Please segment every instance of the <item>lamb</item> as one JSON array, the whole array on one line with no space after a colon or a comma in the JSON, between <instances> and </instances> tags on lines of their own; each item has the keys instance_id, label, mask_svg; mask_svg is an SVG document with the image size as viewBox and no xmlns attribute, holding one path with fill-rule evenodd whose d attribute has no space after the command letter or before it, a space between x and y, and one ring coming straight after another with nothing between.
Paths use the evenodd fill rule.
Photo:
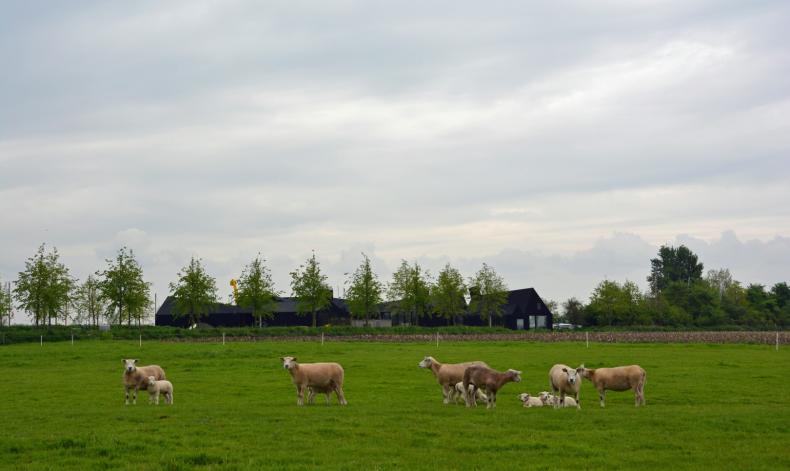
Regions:
<instances>
[{"instance_id":1,"label":"lamb","mask_svg":"<svg viewBox=\"0 0 790 471\"><path fill-rule=\"evenodd\" d=\"M125 404L129 405L129 391L133 389L133 404L136 404L137 393L139 389L148 389L148 376L154 376L156 380L166 380L165 371L159 365L153 365L137 367L138 359L123 359L124 367L123 382L125 390L126 400Z\"/></svg>"},{"instance_id":2,"label":"lamb","mask_svg":"<svg viewBox=\"0 0 790 471\"><path fill-rule=\"evenodd\" d=\"M464 373L463 380L467 408L477 404L472 398L474 398L476 389L484 388L488 397L487 408L496 408L496 394L507 382L521 382L521 371L510 369L503 373L492 369L486 366L469 366Z\"/></svg>"},{"instance_id":3,"label":"lamb","mask_svg":"<svg viewBox=\"0 0 790 471\"><path fill-rule=\"evenodd\" d=\"M518 395L519 400L522 402L523 406L527 408L536 407L542 407L545 403L538 397L532 396L528 393L523 393Z\"/></svg>"},{"instance_id":4,"label":"lamb","mask_svg":"<svg viewBox=\"0 0 790 471\"><path fill-rule=\"evenodd\" d=\"M308 402L312 404L316 392L326 393L327 397L333 391L336 393L338 400L342 406L347 404L343 391L344 371L341 365L337 363L311 363L299 364L295 357L288 356L280 358L283 362L283 367L288 370L292 377L292 381L297 390L297 405L301 407L304 403L304 392L306 388L309 391Z\"/></svg>"},{"instance_id":5,"label":"lamb","mask_svg":"<svg viewBox=\"0 0 790 471\"><path fill-rule=\"evenodd\" d=\"M549 405L557 407L559 406L559 398L549 393L544 391L539 394L539 399L543 405ZM577 407L577 404L573 397L569 396L565 398L564 404L561 407Z\"/></svg>"},{"instance_id":6,"label":"lamb","mask_svg":"<svg viewBox=\"0 0 790 471\"><path fill-rule=\"evenodd\" d=\"M567 365L559 364L555 364L549 372L550 384L553 393L559 393L559 401L554 404L555 408L564 406L565 398L566 394L574 395L577 409L580 409L579 392L582 380L581 372L584 368L583 365L575 370Z\"/></svg>"},{"instance_id":7,"label":"lamb","mask_svg":"<svg viewBox=\"0 0 790 471\"><path fill-rule=\"evenodd\" d=\"M450 403L453 398L453 389L455 385L463 380L465 370L471 366L479 366L488 367L483 361L476 361L454 364L442 364L431 356L427 356L417 365L421 368L430 368L443 390L443 400L444 404Z\"/></svg>"},{"instance_id":8,"label":"lamb","mask_svg":"<svg viewBox=\"0 0 790 471\"><path fill-rule=\"evenodd\" d=\"M455 386L451 392L453 402L457 402L459 398L465 402L466 395L464 392L463 382L458 382ZM487 403L488 398L484 392L480 389L477 389L475 393L475 398L476 402L483 402Z\"/></svg>"},{"instance_id":9,"label":"lamb","mask_svg":"<svg viewBox=\"0 0 790 471\"><path fill-rule=\"evenodd\" d=\"M165 403L172 405L173 403L173 386L170 381L162 380L158 380L153 376L149 376L147 379L147 389L149 393L149 403L159 404L159 398L160 394L165 395Z\"/></svg>"},{"instance_id":10,"label":"lamb","mask_svg":"<svg viewBox=\"0 0 790 471\"><path fill-rule=\"evenodd\" d=\"M646 382L646 372L640 365L631 365L609 368L588 369L584 368L581 373L583 377L591 381L595 387L599 394L600 402L601 407L605 407L605 400L606 390L621 391L632 389L635 395L635 406L645 405L644 392L644 386Z\"/></svg>"}]
</instances>

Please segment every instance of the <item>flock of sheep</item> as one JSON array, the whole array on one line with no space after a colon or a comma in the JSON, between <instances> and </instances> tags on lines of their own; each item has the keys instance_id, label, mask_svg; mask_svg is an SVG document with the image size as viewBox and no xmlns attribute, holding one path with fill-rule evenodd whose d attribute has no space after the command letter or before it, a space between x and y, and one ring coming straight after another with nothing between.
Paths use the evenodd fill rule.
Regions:
<instances>
[{"instance_id":1,"label":"flock of sheep","mask_svg":"<svg viewBox=\"0 0 790 471\"><path fill-rule=\"evenodd\" d=\"M591 369L581 366L574 369L564 364L555 364L549 372L551 392L544 391L535 396L525 393L518 395L524 407L539 407L544 406L581 408L579 394L582 377L592 382L599 394L601 408L605 406L605 395L607 390L620 391L633 390L635 395L635 406L645 405L644 388L646 380L646 371L638 365ZM454 403L462 399L468 407L476 406L478 402L486 403L488 408L495 408L498 391L508 382L521 382L521 372L513 369L501 372L492 369L482 360L455 364L441 363L431 356L426 356L417 366L431 370L442 388L444 403ZM294 356L281 357L284 367L290 374L297 391L297 405L303 405L305 391L308 395L308 403L313 404L316 393L324 393L328 404L331 394L335 393L341 406L347 404L343 391L344 369L339 363L298 363ZM164 370L157 365L136 366L137 359L124 359L123 381L126 394L126 404L129 404L129 392L133 391L132 402L136 403L137 391L143 388L149 392L149 402L159 404L159 396L163 395L167 404L173 404L173 384L166 380Z\"/></svg>"}]
</instances>

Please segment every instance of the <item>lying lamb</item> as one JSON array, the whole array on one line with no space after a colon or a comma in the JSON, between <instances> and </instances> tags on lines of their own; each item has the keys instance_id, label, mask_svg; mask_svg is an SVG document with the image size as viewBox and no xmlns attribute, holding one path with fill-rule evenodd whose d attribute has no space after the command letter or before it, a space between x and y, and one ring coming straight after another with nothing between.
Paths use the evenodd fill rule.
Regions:
<instances>
[{"instance_id":1,"label":"lying lamb","mask_svg":"<svg viewBox=\"0 0 790 471\"><path fill-rule=\"evenodd\" d=\"M632 389L635 395L635 406L645 405L644 392L644 387L646 380L646 372L641 366L635 365L617 367L609 368L587 369L582 366L582 376L591 381L595 387L599 394L600 402L601 407L605 407L605 400L606 390L621 391Z\"/></svg>"},{"instance_id":2,"label":"lying lamb","mask_svg":"<svg viewBox=\"0 0 790 471\"><path fill-rule=\"evenodd\" d=\"M522 402L523 406L528 408L533 407L542 407L544 404L542 400L538 397L532 396L528 393L523 393L518 395L519 400Z\"/></svg>"},{"instance_id":3,"label":"lying lamb","mask_svg":"<svg viewBox=\"0 0 790 471\"><path fill-rule=\"evenodd\" d=\"M173 387L172 383L166 380L158 380L153 376L148 376L147 389L149 393L149 403L159 404L159 398L160 394L164 395L166 404L173 405Z\"/></svg>"},{"instance_id":4,"label":"lying lamb","mask_svg":"<svg viewBox=\"0 0 790 471\"><path fill-rule=\"evenodd\" d=\"M326 393L328 398L330 392L335 392L341 405L347 404L343 391L344 371L341 365L337 363L311 363L299 364L295 357L286 356L281 358L283 362L283 367L288 370L292 377L292 381L297 389L297 405L302 406L304 403L304 391L308 389L308 402L312 403L316 392Z\"/></svg>"},{"instance_id":5,"label":"lying lamb","mask_svg":"<svg viewBox=\"0 0 790 471\"><path fill-rule=\"evenodd\" d=\"M148 389L148 376L154 376L156 380L166 380L164 369L157 365L141 366L136 366L138 359L123 359L124 366L123 381L126 397L126 404L129 405L129 391L133 389L133 404L136 404L136 397L139 389Z\"/></svg>"},{"instance_id":6,"label":"lying lamb","mask_svg":"<svg viewBox=\"0 0 790 471\"><path fill-rule=\"evenodd\" d=\"M564 401L563 405L560 404L559 397L544 391L540 393L539 398L542 404L546 406L559 407L577 407L577 404L573 397L567 396Z\"/></svg>"}]
</instances>

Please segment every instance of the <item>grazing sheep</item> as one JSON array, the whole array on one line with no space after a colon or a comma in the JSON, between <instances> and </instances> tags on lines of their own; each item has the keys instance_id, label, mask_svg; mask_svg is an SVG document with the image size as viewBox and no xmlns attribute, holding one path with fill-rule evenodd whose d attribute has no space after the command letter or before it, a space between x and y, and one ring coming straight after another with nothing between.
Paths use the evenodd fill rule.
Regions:
<instances>
[{"instance_id":1,"label":"grazing sheep","mask_svg":"<svg viewBox=\"0 0 790 471\"><path fill-rule=\"evenodd\" d=\"M327 394L327 399L330 392L335 392L341 405L347 404L343 391L344 371L341 365L337 363L311 363L299 364L295 357L286 356L281 358L283 362L283 367L288 370L292 377L293 384L296 385L297 393L297 405L302 406L304 403L304 391L308 388L308 402L312 403L315 393L319 392Z\"/></svg>"},{"instance_id":2,"label":"grazing sheep","mask_svg":"<svg viewBox=\"0 0 790 471\"><path fill-rule=\"evenodd\" d=\"M582 380L581 372L584 368L583 365L575 370L567 365L559 364L555 364L551 369L549 373L550 381L550 385L554 394L559 393L559 401L553 406L563 408L566 394L574 395L576 406L580 410L579 392Z\"/></svg>"},{"instance_id":3,"label":"grazing sheep","mask_svg":"<svg viewBox=\"0 0 790 471\"><path fill-rule=\"evenodd\" d=\"M523 393L518 395L519 400L522 402L523 406L528 408L533 407L542 407L544 404L542 400L538 397L532 396L528 393Z\"/></svg>"},{"instance_id":4,"label":"grazing sheep","mask_svg":"<svg viewBox=\"0 0 790 471\"><path fill-rule=\"evenodd\" d=\"M507 382L521 382L521 372L516 370L510 369L503 373L492 369L486 366L471 366L466 369L463 379L463 388L465 392L467 408L477 404L472 398L474 398L476 390L484 388L488 397L487 408L496 408L496 394Z\"/></svg>"},{"instance_id":5,"label":"grazing sheep","mask_svg":"<svg viewBox=\"0 0 790 471\"><path fill-rule=\"evenodd\" d=\"M129 391L133 389L133 404L136 404L137 393L139 389L148 389L148 376L154 376L156 380L166 380L165 371L158 365L141 366L141 367L136 366L138 359L123 359L124 366L123 381L126 398L126 404L129 405Z\"/></svg>"},{"instance_id":6,"label":"grazing sheep","mask_svg":"<svg viewBox=\"0 0 790 471\"><path fill-rule=\"evenodd\" d=\"M451 392L451 400L457 404L458 399L465 401L466 399L466 394L464 393L464 389L463 382L458 382L455 386ZM487 395L480 389L475 390L475 398L476 402L487 403L488 399Z\"/></svg>"},{"instance_id":7,"label":"grazing sheep","mask_svg":"<svg viewBox=\"0 0 790 471\"><path fill-rule=\"evenodd\" d=\"M164 380L158 380L153 376L148 376L147 389L149 393L149 403L159 404L159 398L160 394L165 395L165 403L172 405L173 403L173 386L171 382Z\"/></svg>"},{"instance_id":8,"label":"grazing sheep","mask_svg":"<svg viewBox=\"0 0 790 471\"><path fill-rule=\"evenodd\" d=\"M547 392L540 392L539 399L544 406L550 406L559 407L559 398ZM573 397L567 396L562 407L577 407L577 404Z\"/></svg>"},{"instance_id":9,"label":"grazing sheep","mask_svg":"<svg viewBox=\"0 0 790 471\"><path fill-rule=\"evenodd\" d=\"M606 390L621 391L632 389L635 395L635 406L645 405L644 392L644 386L646 382L646 372L640 365L632 365L609 368L588 369L583 368L581 373L583 377L591 381L595 387L599 394L600 402L601 407L605 407L605 400Z\"/></svg>"},{"instance_id":10,"label":"grazing sheep","mask_svg":"<svg viewBox=\"0 0 790 471\"><path fill-rule=\"evenodd\" d=\"M453 398L454 392L453 390L455 385L463 380L465 370L471 366L481 366L488 367L485 363L480 361L476 361L454 364L442 364L431 356L427 356L417 365L421 368L430 368L443 390L443 400L444 404L448 404Z\"/></svg>"}]
</instances>

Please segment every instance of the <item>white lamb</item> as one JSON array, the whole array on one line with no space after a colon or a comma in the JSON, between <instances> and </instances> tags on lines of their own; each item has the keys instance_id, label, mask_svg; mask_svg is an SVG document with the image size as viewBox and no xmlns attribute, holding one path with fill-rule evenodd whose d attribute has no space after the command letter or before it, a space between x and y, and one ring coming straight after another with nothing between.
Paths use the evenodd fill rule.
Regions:
<instances>
[{"instance_id":1,"label":"white lamb","mask_svg":"<svg viewBox=\"0 0 790 471\"><path fill-rule=\"evenodd\" d=\"M523 406L528 408L533 407L542 407L544 404L542 400L538 397L532 396L528 393L521 393L518 397L521 402L522 402Z\"/></svg>"},{"instance_id":2,"label":"white lamb","mask_svg":"<svg viewBox=\"0 0 790 471\"><path fill-rule=\"evenodd\" d=\"M464 392L463 381L456 383L454 388L450 392L451 400L455 401L456 403L465 401L465 396ZM476 402L481 403L487 403L488 399L486 395L481 389L477 389L475 393L475 398ZM472 389L472 386L470 386L470 393Z\"/></svg>"},{"instance_id":3,"label":"white lamb","mask_svg":"<svg viewBox=\"0 0 790 471\"><path fill-rule=\"evenodd\" d=\"M172 383L166 380L157 380L153 375L148 377L147 389L149 393L149 403L159 404L159 395L164 395L166 404L173 405L173 387Z\"/></svg>"},{"instance_id":4,"label":"white lamb","mask_svg":"<svg viewBox=\"0 0 790 471\"><path fill-rule=\"evenodd\" d=\"M577 407L577 403L573 397L567 396L565 398L564 405L560 405L560 398L548 392L544 391L539 394L539 399L543 405L547 406L560 407Z\"/></svg>"}]
</instances>

